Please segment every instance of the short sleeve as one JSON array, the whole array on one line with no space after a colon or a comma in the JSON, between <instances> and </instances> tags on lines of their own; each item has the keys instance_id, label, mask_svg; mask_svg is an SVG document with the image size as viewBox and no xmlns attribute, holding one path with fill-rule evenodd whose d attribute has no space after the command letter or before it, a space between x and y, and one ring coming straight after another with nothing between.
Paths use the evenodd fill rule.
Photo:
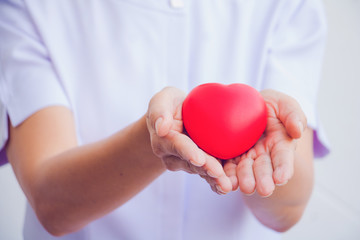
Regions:
<instances>
[{"instance_id":1,"label":"short sleeve","mask_svg":"<svg viewBox=\"0 0 360 240\"><path fill-rule=\"evenodd\" d=\"M62 85L57 76L46 47L42 41L40 34L36 31L36 27L32 21L31 17L22 1L18 0L0 1L0 102L0 164L5 162L6 158L4 148L8 138L8 117L14 126L18 125L35 112L45 107L53 105L63 105L69 107L69 103Z\"/></svg>"},{"instance_id":2,"label":"short sleeve","mask_svg":"<svg viewBox=\"0 0 360 240\"><path fill-rule=\"evenodd\" d=\"M273 29L269 44L269 51L264 74L263 88L271 88L285 93L295 98L300 104L307 117L309 127L314 128L314 151L315 157L324 157L329 151L329 146L317 114L317 96L319 83L321 76L322 62L326 39L327 26L325 16L321 2L316 0L299 0L297 1L285 1L277 16L277 21Z\"/></svg>"}]
</instances>

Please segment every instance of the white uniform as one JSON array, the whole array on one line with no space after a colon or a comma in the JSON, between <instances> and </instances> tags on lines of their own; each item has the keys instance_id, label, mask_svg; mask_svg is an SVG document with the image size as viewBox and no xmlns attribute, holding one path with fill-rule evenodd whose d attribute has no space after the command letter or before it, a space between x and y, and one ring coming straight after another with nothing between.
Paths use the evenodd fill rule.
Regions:
<instances>
[{"instance_id":1,"label":"white uniform","mask_svg":"<svg viewBox=\"0 0 360 240\"><path fill-rule=\"evenodd\" d=\"M326 26L322 7L318 0L252 0L217 0L71 0L51 1L31 0L0 0L0 150L4 146L8 137L7 116L15 126L19 124L36 111L51 105L65 105L73 111L79 144L97 141L110 135L138 119L146 112L149 99L163 87L171 85L187 91L199 84L207 82L235 83L240 82L251 85L258 89L271 88L287 93L298 100L307 116L309 125L315 130L314 149L317 156L326 155L327 149L323 144L322 133L316 114L316 99L326 32ZM243 204L239 191L220 197L211 191L207 183L197 176L179 172L167 172L160 177L127 203L111 213L91 223L80 231L57 239L279 239L278 234L260 224ZM25 220L24 239L53 239L39 223L32 209L28 206ZM0 157L4 161L4 150Z\"/></svg>"}]
</instances>

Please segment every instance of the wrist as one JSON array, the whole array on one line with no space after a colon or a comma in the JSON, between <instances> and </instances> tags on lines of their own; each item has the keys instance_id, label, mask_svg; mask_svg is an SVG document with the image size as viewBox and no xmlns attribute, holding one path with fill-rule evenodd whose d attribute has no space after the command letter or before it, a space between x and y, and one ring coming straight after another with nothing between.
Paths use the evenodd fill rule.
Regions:
<instances>
[{"instance_id":1,"label":"wrist","mask_svg":"<svg viewBox=\"0 0 360 240\"><path fill-rule=\"evenodd\" d=\"M133 127L133 131L139 136L138 140L134 140L134 149L136 149L135 154L137 155L137 159L143 159L143 161L144 167L148 168L160 173L163 173L166 169L162 161L159 157L155 155L152 148L150 135L147 124L146 120L146 116L142 116L138 121L134 123Z\"/></svg>"}]
</instances>

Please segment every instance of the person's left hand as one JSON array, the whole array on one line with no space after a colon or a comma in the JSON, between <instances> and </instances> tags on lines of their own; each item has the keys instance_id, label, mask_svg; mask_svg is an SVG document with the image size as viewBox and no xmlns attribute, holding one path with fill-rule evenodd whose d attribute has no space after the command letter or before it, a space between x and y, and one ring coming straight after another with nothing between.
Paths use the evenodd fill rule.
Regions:
<instances>
[{"instance_id":1,"label":"person's left hand","mask_svg":"<svg viewBox=\"0 0 360 240\"><path fill-rule=\"evenodd\" d=\"M307 125L306 118L300 106L296 100L285 94L272 90L264 90L261 93L266 103L268 116L266 129L263 135L254 146L250 150L233 160L226 161L224 165L224 170L231 180L234 191L239 187L244 194L249 195L256 191L260 196L265 197L270 196L273 192L276 185L280 186L285 184L292 178L294 171L294 166L296 143L296 139L300 138Z\"/></svg>"}]
</instances>

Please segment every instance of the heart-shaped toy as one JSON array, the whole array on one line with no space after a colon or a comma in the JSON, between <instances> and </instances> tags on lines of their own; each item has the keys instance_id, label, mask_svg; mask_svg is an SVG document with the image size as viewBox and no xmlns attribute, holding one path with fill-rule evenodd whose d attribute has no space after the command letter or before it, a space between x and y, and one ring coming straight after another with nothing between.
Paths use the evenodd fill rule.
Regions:
<instances>
[{"instance_id":1,"label":"heart-shaped toy","mask_svg":"<svg viewBox=\"0 0 360 240\"><path fill-rule=\"evenodd\" d=\"M238 83L226 85L215 83L208 83L197 86L193 89L184 100L182 108L182 116L185 129L192 140L203 150L214 157L222 159L230 159L239 156L251 148L259 139L266 128L267 120L267 114L265 102L260 93L255 89L247 85Z\"/></svg>"}]
</instances>

